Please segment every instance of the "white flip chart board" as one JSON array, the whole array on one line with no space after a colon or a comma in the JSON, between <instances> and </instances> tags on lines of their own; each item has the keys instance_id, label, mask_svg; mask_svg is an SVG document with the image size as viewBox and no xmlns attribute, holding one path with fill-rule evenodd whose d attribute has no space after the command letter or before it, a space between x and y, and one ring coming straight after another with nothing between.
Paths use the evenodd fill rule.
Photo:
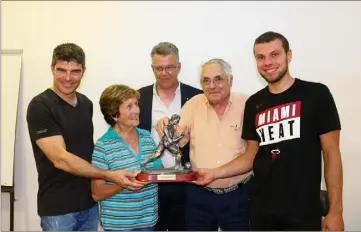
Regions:
<instances>
[{"instance_id":1,"label":"white flip chart board","mask_svg":"<svg viewBox=\"0 0 361 232\"><path fill-rule=\"evenodd\" d=\"M18 103L20 90L20 86L22 62L22 50L1 50L1 109L0 114L1 118L1 122L0 126L1 130L1 184L3 186L13 186L15 148L16 128L16 124L18 108Z\"/></svg>"}]
</instances>

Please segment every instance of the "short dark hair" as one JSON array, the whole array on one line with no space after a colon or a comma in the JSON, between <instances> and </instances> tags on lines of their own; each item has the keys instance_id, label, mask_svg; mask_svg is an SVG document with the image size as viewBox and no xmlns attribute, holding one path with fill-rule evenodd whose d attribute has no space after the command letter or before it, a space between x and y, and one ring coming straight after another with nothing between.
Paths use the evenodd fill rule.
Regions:
<instances>
[{"instance_id":1,"label":"short dark hair","mask_svg":"<svg viewBox=\"0 0 361 232\"><path fill-rule=\"evenodd\" d=\"M269 31L264 33L258 37L256 39L254 43L254 49L257 44L268 43L277 39L279 39L282 43L282 45L286 53L289 51L289 43L285 36L279 33L271 31Z\"/></svg>"},{"instance_id":2,"label":"short dark hair","mask_svg":"<svg viewBox=\"0 0 361 232\"><path fill-rule=\"evenodd\" d=\"M110 126L114 126L116 123L113 118L119 116L119 108L121 104L131 98L137 98L139 101L140 95L140 93L136 90L133 89L126 85L119 84L115 84L108 87L102 92L99 102L100 108L105 120Z\"/></svg>"},{"instance_id":3,"label":"short dark hair","mask_svg":"<svg viewBox=\"0 0 361 232\"><path fill-rule=\"evenodd\" d=\"M59 61L68 61L66 62L74 61L82 65L82 67L85 71L85 54L82 48L79 46L73 43L65 43L58 45L53 51L52 62L52 66L56 66L54 65Z\"/></svg>"}]
</instances>

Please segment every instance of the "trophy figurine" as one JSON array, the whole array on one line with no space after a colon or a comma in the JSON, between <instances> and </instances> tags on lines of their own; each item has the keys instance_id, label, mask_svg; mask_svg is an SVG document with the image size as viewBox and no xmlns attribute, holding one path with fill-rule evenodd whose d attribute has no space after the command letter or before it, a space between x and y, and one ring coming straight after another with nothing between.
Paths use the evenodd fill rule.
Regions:
<instances>
[{"instance_id":1,"label":"trophy figurine","mask_svg":"<svg viewBox=\"0 0 361 232\"><path fill-rule=\"evenodd\" d=\"M188 161L183 167L181 160L182 154L179 147L178 142L185 136L184 131L180 136L175 136L175 126L179 123L180 119L179 115L173 114L169 120L168 125L164 126L163 130L164 134L161 138L159 143L155 152L149 159L145 160L141 163L142 167L141 172L137 175L136 179L139 181L156 182L182 182L196 180L197 178L197 174L191 171L191 165ZM175 158L175 166L170 168L151 169L145 167L147 163L154 161L156 159L161 157L166 150L170 152Z\"/></svg>"}]
</instances>

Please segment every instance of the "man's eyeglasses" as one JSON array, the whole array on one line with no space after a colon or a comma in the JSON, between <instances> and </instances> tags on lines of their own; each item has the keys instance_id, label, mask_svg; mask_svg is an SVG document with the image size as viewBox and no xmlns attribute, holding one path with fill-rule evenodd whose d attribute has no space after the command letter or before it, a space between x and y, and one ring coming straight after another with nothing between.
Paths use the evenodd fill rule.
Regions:
<instances>
[{"instance_id":1,"label":"man's eyeglasses","mask_svg":"<svg viewBox=\"0 0 361 232\"><path fill-rule=\"evenodd\" d=\"M173 66L168 66L164 67L160 66L152 66L154 71L158 73L162 73L164 71L168 73L174 72L177 68L179 66L177 66L171 65Z\"/></svg>"},{"instance_id":2,"label":"man's eyeglasses","mask_svg":"<svg viewBox=\"0 0 361 232\"><path fill-rule=\"evenodd\" d=\"M207 77L203 77L201 81L202 85L206 86L210 86L213 81L213 84L218 86L223 84L225 80L226 79L221 76L216 76L216 77L212 79Z\"/></svg>"}]
</instances>

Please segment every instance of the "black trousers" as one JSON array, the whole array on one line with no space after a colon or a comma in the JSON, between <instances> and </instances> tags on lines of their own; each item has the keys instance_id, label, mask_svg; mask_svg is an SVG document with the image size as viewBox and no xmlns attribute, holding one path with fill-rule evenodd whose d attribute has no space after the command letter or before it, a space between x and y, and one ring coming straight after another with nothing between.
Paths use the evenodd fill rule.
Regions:
<instances>
[{"instance_id":1,"label":"black trousers","mask_svg":"<svg viewBox=\"0 0 361 232\"><path fill-rule=\"evenodd\" d=\"M159 183L158 205L158 210L159 218L155 227L155 231L185 231L185 204L186 206L185 199L186 201L185 194L185 188L188 183Z\"/></svg>"},{"instance_id":2,"label":"black trousers","mask_svg":"<svg viewBox=\"0 0 361 232\"><path fill-rule=\"evenodd\" d=\"M276 216L263 213L259 212L251 212L251 216L250 220L251 230L254 231L320 231L321 229L322 217L313 217L303 218L292 215L284 216Z\"/></svg>"}]
</instances>

